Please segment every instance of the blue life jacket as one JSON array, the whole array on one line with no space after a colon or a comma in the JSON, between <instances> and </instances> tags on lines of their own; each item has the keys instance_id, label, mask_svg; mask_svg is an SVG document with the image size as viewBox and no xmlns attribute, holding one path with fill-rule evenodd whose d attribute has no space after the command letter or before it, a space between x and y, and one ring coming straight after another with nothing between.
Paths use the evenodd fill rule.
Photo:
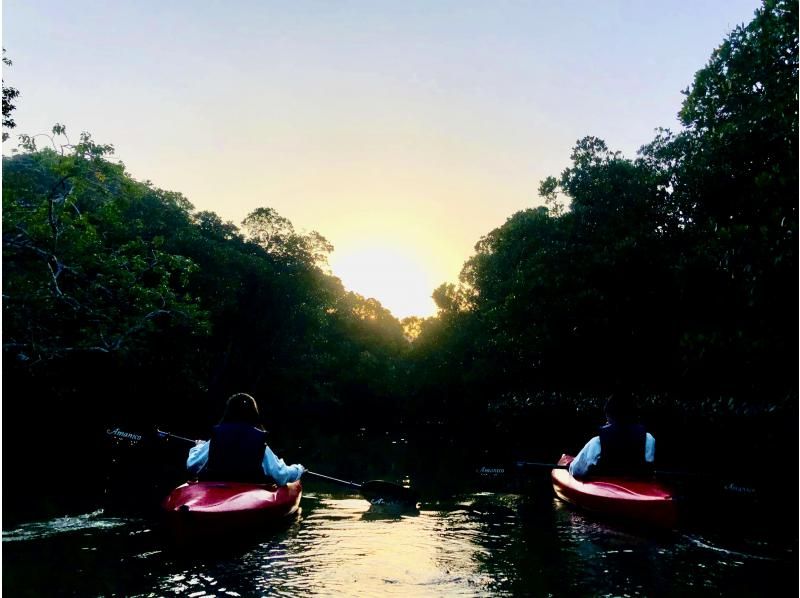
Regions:
<instances>
[{"instance_id":1,"label":"blue life jacket","mask_svg":"<svg viewBox=\"0 0 800 598\"><path fill-rule=\"evenodd\" d=\"M250 424L240 423L222 423L213 428L209 449L208 462L203 475L204 479L231 481L265 483L270 481L264 472L262 464L266 442L266 433Z\"/></svg>"},{"instance_id":2,"label":"blue life jacket","mask_svg":"<svg viewBox=\"0 0 800 598\"><path fill-rule=\"evenodd\" d=\"M601 447L601 453L597 464L591 468L591 475L642 475L650 472L650 466L645 459L646 439L646 430L642 424L622 424L616 423L606 425L600 428L599 435Z\"/></svg>"}]
</instances>

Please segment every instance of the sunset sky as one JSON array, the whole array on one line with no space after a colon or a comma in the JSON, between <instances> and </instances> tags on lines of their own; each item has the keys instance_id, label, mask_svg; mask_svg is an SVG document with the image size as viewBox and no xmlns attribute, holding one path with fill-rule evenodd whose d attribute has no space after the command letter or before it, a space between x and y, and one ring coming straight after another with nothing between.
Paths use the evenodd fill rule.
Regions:
<instances>
[{"instance_id":1,"label":"sunset sky","mask_svg":"<svg viewBox=\"0 0 800 598\"><path fill-rule=\"evenodd\" d=\"M74 141L82 130L114 148L133 177L185 195L199 209L212 211L237 224L253 209L267 205L291 220L297 229L319 231L335 245L330 266L348 288L381 301L398 317L433 314L432 290L443 282L454 282L478 239L519 210L541 204L536 192L540 180L565 168L576 139L593 134L630 157L662 126L675 128L683 90L732 28L751 19L757 0L589 1L425 1L366 2L176 1L3 0L2 43L14 65L3 70L4 81L20 90L14 134L48 132L55 122L63 123ZM2 146L5 155L15 146L15 135Z\"/></svg>"}]
</instances>

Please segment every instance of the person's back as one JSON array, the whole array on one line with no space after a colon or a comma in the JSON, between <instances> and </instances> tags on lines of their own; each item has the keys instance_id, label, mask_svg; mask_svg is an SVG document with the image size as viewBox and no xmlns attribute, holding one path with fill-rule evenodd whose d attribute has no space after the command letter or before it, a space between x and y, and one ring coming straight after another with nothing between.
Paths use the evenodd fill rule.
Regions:
<instances>
[{"instance_id":1,"label":"person's back","mask_svg":"<svg viewBox=\"0 0 800 598\"><path fill-rule=\"evenodd\" d=\"M626 395L612 395L608 400L605 407L607 422L600 430L598 436L593 437L578 454L570 465L569 471L574 477L595 476L626 476L645 475L651 472L655 454L655 439L636 421L632 404Z\"/></svg>"},{"instance_id":2,"label":"person's back","mask_svg":"<svg viewBox=\"0 0 800 598\"><path fill-rule=\"evenodd\" d=\"M591 470L592 475L634 475L643 473L647 470L646 454L647 432L642 424L626 422L622 423L616 422L607 424L601 428L598 435L601 451L597 462Z\"/></svg>"},{"instance_id":3,"label":"person's back","mask_svg":"<svg viewBox=\"0 0 800 598\"><path fill-rule=\"evenodd\" d=\"M214 427L211 437L208 455L208 461L202 477L206 479L248 482L266 482L267 478L262 467L262 463L266 442L266 432L246 423L237 422L235 423L222 423Z\"/></svg>"},{"instance_id":4,"label":"person's back","mask_svg":"<svg viewBox=\"0 0 800 598\"><path fill-rule=\"evenodd\" d=\"M282 485L298 480L306 470L301 464L288 465L274 453L266 443L266 433L261 426L259 412L254 398L244 393L237 393L228 399L223 417L219 424L215 426L210 441L200 441L190 450L187 460L187 469L190 474L208 480L231 481L258 483L266 483L273 482Z\"/></svg>"}]
</instances>

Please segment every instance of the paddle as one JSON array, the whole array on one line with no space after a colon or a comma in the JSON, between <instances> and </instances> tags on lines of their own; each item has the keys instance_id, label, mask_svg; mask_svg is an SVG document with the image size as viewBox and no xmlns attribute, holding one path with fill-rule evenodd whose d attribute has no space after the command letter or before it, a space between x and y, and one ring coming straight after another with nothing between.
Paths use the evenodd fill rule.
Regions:
<instances>
[{"instance_id":1,"label":"paddle","mask_svg":"<svg viewBox=\"0 0 800 598\"><path fill-rule=\"evenodd\" d=\"M569 465L563 465L551 463L546 463L523 461L518 461L515 463L517 467L538 467L552 469L568 469Z\"/></svg>"},{"instance_id":2,"label":"paddle","mask_svg":"<svg viewBox=\"0 0 800 598\"><path fill-rule=\"evenodd\" d=\"M419 501L416 493L411 489L392 483L380 480L373 480L360 484L317 473L306 469L306 474L322 479L343 485L358 490L371 504L394 503L400 503L413 506Z\"/></svg>"},{"instance_id":3,"label":"paddle","mask_svg":"<svg viewBox=\"0 0 800 598\"><path fill-rule=\"evenodd\" d=\"M392 483L380 480L373 480L360 484L305 470L306 474L346 486L358 490L371 504L398 503L415 506L418 501L418 496L412 489ZM122 431L118 427L113 430L107 430L107 434L116 438L126 440L134 444L143 439L141 435ZM155 434L162 439L174 439L191 444L197 444L195 440L157 429Z\"/></svg>"},{"instance_id":4,"label":"paddle","mask_svg":"<svg viewBox=\"0 0 800 598\"><path fill-rule=\"evenodd\" d=\"M198 442L192 439L156 429L155 431L159 438L174 438L188 443L195 444Z\"/></svg>"}]
</instances>

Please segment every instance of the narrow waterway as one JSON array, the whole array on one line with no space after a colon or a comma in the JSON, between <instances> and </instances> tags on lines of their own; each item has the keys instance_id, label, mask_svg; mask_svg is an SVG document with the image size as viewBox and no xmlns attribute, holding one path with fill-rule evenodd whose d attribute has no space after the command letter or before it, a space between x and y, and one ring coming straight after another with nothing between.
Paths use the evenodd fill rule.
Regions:
<instances>
[{"instance_id":1,"label":"narrow waterway","mask_svg":"<svg viewBox=\"0 0 800 598\"><path fill-rule=\"evenodd\" d=\"M299 438L275 437L281 456L314 465L314 469L345 479L384 479L411 483L422 500L412 511L370 504L358 493L306 476L300 514L280 527L232 545L216 542L177 548L166 541L159 526L157 502L184 478L185 444L156 444L150 448L119 446L107 453L107 487L115 499L101 508L96 498L84 497L86 507L71 506L67 516L21 517L4 509L2 537L2 588L5 596L179 596L195 598L215 596L743 596L794 595L798 579L796 502L763 500L722 503L698 492L686 504L693 507L675 531L657 533L595 518L563 504L554 497L547 469L524 472L490 465L504 461L483 451L464 451L471 446L506 446L502 441L473 443L424 432L411 439L402 431L361 432L354 434L307 434ZM62 499L80 497L78 484L59 495Z\"/></svg>"},{"instance_id":2,"label":"narrow waterway","mask_svg":"<svg viewBox=\"0 0 800 598\"><path fill-rule=\"evenodd\" d=\"M567 507L546 493L473 492L438 502L421 503L419 510L395 512L371 505L357 495L333 494L309 481L302 502L302 513L281 528L236 546L196 546L192 552L165 544L154 519L106 517L102 511L39 522L24 523L3 531L3 590L6 596L184 596L194 598L214 596L667 596L707 595L766 596L797 585L797 556L793 544L774 543L768 537L725 541L722 535L680 531L656 535L599 521Z\"/></svg>"}]
</instances>

